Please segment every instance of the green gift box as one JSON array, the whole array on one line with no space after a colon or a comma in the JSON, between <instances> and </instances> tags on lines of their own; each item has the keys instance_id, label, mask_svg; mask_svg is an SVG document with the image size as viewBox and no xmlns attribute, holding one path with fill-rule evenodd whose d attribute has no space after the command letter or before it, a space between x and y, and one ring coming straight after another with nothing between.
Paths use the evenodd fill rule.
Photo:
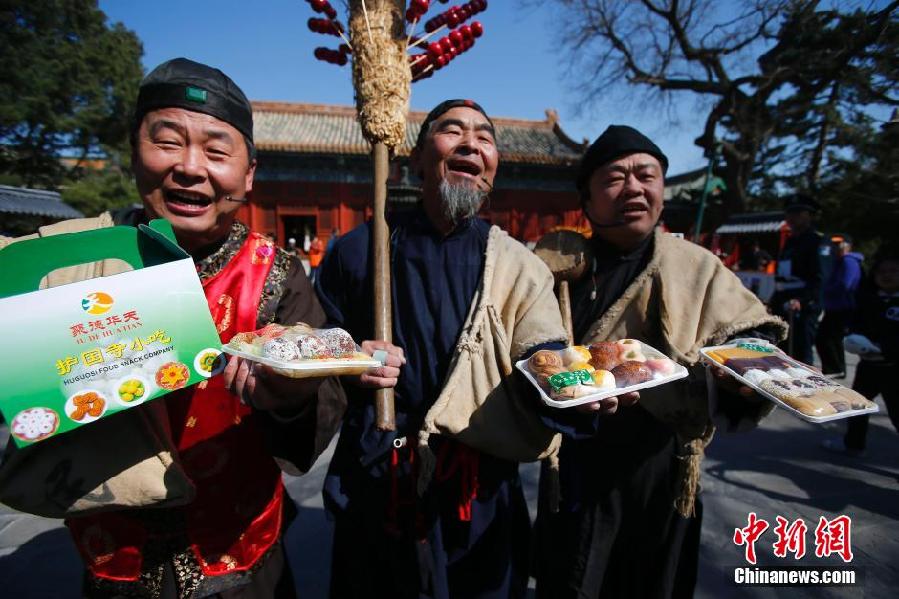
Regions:
<instances>
[{"instance_id":1,"label":"green gift box","mask_svg":"<svg viewBox=\"0 0 899 599\"><path fill-rule=\"evenodd\" d=\"M202 381L218 373L222 364L220 343L193 260L176 242L169 222L155 219L148 226L128 227L122 226L52 236L14 243L0 251L0 330L4 333L0 348L0 407L18 447L35 443ZM114 258L127 262L134 270L40 290L41 279L56 269Z\"/></svg>"}]
</instances>

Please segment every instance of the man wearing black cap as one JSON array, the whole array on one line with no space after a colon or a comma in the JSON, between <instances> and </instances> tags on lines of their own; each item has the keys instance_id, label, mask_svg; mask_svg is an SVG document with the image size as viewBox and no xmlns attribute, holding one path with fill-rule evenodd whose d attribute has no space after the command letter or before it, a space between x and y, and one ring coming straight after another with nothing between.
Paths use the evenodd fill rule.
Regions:
<instances>
[{"instance_id":1,"label":"man wearing black cap","mask_svg":"<svg viewBox=\"0 0 899 599\"><path fill-rule=\"evenodd\" d=\"M293 597L294 588L281 545L281 534L294 515L293 503L285 496L279 465L294 473L307 469L332 432L324 425L317 438L317 413L342 409L343 395L336 380L311 379L305 382L283 377L266 368L251 369L244 360L231 359L222 375L190 388L178 390L134 410L149 410L170 429L170 438L162 440L197 491L193 500L182 507L158 508L138 501L135 509L104 512L102 494L87 516L71 512L66 522L87 567L83 590L86 596L204 597L221 594L231 597ZM180 57L158 66L141 83L132 129L132 165L144 208L63 224L42 235L163 219L169 220L179 244L193 256L222 344L238 332L251 331L270 323L322 325L325 317L299 262L234 219L237 210L251 189L256 166L251 105L233 81L218 70ZM131 481L136 496L145 479ZM79 429L86 443L93 430Z\"/></svg>"},{"instance_id":2,"label":"man wearing black cap","mask_svg":"<svg viewBox=\"0 0 899 599\"><path fill-rule=\"evenodd\" d=\"M640 392L639 403L608 418L546 412L545 421L564 434L560 454L561 504L558 515L540 514L550 520L537 579L540 597L652 597L690 596L695 583L702 505L697 495L701 456L715 429L709 414L719 412L724 423L735 426L744 418L758 418L766 404L743 401L751 392L720 376L712 398L707 390L704 368L699 365L699 348L743 336L764 336L778 341L785 333L783 322L767 314L765 308L716 257L703 248L662 232L657 226L663 207L664 177L669 160L654 143L632 127L612 125L593 143L584 156L576 179L585 214L592 226L593 261L586 277L572 286L572 314L575 341L585 345L634 337L658 349L689 369L689 378Z\"/></svg>"},{"instance_id":3,"label":"man wearing black cap","mask_svg":"<svg viewBox=\"0 0 899 599\"><path fill-rule=\"evenodd\" d=\"M449 100L435 107L424 120L410 162L422 182L422 202L415 210L390 216L393 344L366 340L362 348L384 352L386 366L362 377L349 391L349 405L324 488L325 507L335 520L331 597L449 598L516 598L526 593L529 521L518 473L518 459L536 459L551 449L553 434L539 422L531 395L521 402L511 373L514 359L565 336L549 270L537 257L500 230L475 217L492 187L499 161L494 125L481 107L469 100ZM365 223L337 240L325 259L316 287L330 322L348 329L355 338L372 339L371 226ZM395 387L397 432L376 431L372 388Z\"/></svg>"},{"instance_id":4,"label":"man wearing black cap","mask_svg":"<svg viewBox=\"0 0 899 599\"><path fill-rule=\"evenodd\" d=\"M821 307L821 299L823 278L821 264L822 237L814 228L814 216L819 210L819 204L807 194L797 194L788 198L785 207L785 219L790 228L790 234L778 258L777 272L780 289L771 299L772 309L791 321L790 342L786 349L797 359L808 364L813 364L813 350Z\"/></svg>"}]
</instances>

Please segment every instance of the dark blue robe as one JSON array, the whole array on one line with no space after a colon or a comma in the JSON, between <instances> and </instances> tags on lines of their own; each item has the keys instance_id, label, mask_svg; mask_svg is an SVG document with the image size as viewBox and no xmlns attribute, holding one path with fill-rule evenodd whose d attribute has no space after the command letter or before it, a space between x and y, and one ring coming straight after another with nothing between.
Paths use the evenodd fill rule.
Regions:
<instances>
[{"instance_id":1,"label":"dark blue robe","mask_svg":"<svg viewBox=\"0 0 899 599\"><path fill-rule=\"evenodd\" d=\"M393 440L407 436L414 441L426 414L440 393L454 350L484 268L489 225L475 218L463 223L446 237L434 229L421 209L391 217L391 248L393 343L404 349L407 360L395 390L397 432L376 431L372 391L346 384L349 405L323 490L325 506L335 523L331 597L432 597L499 598L523 597L526 589L529 521L516 463L477 454L477 496L471 504L471 522L458 519L460 490L467 465L464 446L436 437L430 443L439 460L434 479L424 497L418 498L415 489L415 455L410 445L394 453ZM330 324L347 329L357 341L373 338L371 226L365 223L339 239L324 261L316 287Z\"/></svg>"}]
</instances>

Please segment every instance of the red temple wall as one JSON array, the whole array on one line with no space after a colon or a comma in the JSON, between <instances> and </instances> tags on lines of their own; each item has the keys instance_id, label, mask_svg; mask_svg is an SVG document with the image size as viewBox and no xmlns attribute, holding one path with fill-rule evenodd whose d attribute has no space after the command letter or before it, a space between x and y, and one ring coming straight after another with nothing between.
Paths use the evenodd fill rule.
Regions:
<instances>
[{"instance_id":1,"label":"red temple wall","mask_svg":"<svg viewBox=\"0 0 899 599\"><path fill-rule=\"evenodd\" d=\"M299 216L315 218L315 234L325 240L336 227L343 235L370 216L371 188L365 184L265 181L256 183L250 196L250 202L239 209L238 218L253 230L273 236L278 244L283 246L286 242L283 217ZM481 215L506 230L514 237L524 242L535 241L552 228L559 226L586 227L587 223L581 212L577 193L518 190L495 190Z\"/></svg>"}]
</instances>

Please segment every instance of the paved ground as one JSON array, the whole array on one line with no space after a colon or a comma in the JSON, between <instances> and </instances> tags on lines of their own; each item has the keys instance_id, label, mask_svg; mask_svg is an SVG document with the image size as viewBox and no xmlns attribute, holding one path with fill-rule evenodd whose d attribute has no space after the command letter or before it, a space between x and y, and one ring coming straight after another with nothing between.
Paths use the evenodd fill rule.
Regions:
<instances>
[{"instance_id":1,"label":"paved ground","mask_svg":"<svg viewBox=\"0 0 899 599\"><path fill-rule=\"evenodd\" d=\"M821 439L840 432L842 424L812 425L778 410L757 431L716 437L707 455L703 480L705 513L697 597L795 597L821 599L836 597L894 598L899 582L899 438L883 412L872 417L868 456L860 461L829 453L820 448ZM815 558L813 529L821 515L830 518L844 513L852 517L852 548L856 557L853 562L864 582L855 587L779 588L737 588L732 581L735 567L745 566L742 549L732 543L734 528L745 526L750 510L774 524L775 516L782 515L791 521L802 516L808 526L808 553L798 566L840 566L840 560ZM25 599L78 597L80 581L80 566L69 537L60 522L20 514L0 505L0 595ZM320 490L330 451L306 477L287 479L288 490L299 506L299 515L288 532L286 542L302 599L321 599L327 595L331 529L322 509ZM757 545L760 565L787 565L790 561L774 558L771 547L774 537L770 528ZM537 468L527 464L521 468L530 505L534 506Z\"/></svg>"}]
</instances>

